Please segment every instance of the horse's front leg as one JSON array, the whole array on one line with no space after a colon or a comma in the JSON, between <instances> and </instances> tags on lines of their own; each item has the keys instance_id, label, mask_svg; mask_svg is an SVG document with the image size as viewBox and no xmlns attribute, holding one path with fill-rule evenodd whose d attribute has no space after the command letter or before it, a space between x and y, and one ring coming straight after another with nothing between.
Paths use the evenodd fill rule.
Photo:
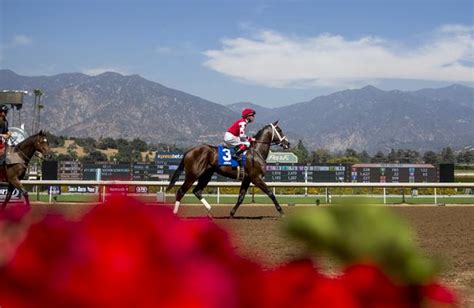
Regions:
<instances>
[{"instance_id":1,"label":"horse's front leg","mask_svg":"<svg viewBox=\"0 0 474 308\"><path fill-rule=\"evenodd\" d=\"M21 195L22 194L24 197L26 202L26 206L27 204L28 208L31 208L31 206L28 193L18 178L12 180L9 186L9 192L11 197L10 188L11 185L14 188L17 188ZM13 188L12 190L13 193Z\"/></svg>"},{"instance_id":2,"label":"horse's front leg","mask_svg":"<svg viewBox=\"0 0 474 308\"><path fill-rule=\"evenodd\" d=\"M2 210L4 209L10 200L12 195L13 189L14 191L14 187L13 185L9 183L7 191L7 193L4 200L2 204Z\"/></svg>"},{"instance_id":3,"label":"horse's front leg","mask_svg":"<svg viewBox=\"0 0 474 308\"><path fill-rule=\"evenodd\" d=\"M232 209L229 216L234 217L235 214L237 210L243 201L245 197L247 191L251 181L249 176L245 176L243 180L240 189L238 199L236 204Z\"/></svg>"},{"instance_id":4,"label":"horse's front leg","mask_svg":"<svg viewBox=\"0 0 474 308\"><path fill-rule=\"evenodd\" d=\"M7 193L5 196L5 200L3 200L2 206L2 210L6 207L12 196L13 191L15 188L12 184L8 184Z\"/></svg>"},{"instance_id":5,"label":"horse's front leg","mask_svg":"<svg viewBox=\"0 0 474 308\"><path fill-rule=\"evenodd\" d=\"M283 210L279 204L275 196L272 191L268 187L261 177L257 177L257 178L252 179L252 182L266 194L268 195L273 202L277 211L280 213L280 216L284 216L284 214Z\"/></svg>"}]
</instances>

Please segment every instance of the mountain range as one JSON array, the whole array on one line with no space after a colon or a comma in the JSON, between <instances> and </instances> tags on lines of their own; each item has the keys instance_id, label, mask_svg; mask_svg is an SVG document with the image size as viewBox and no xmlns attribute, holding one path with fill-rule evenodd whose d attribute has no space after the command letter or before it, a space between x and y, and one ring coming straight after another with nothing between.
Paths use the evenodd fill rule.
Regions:
<instances>
[{"instance_id":1,"label":"mountain range","mask_svg":"<svg viewBox=\"0 0 474 308\"><path fill-rule=\"evenodd\" d=\"M384 91L370 85L360 89L339 91L329 95L319 96L307 102L294 103L283 107L269 108L249 103L237 103L226 106L147 80L137 75L126 76L116 73L109 72L94 76L77 73L62 74L51 76L21 76L10 70L0 70L0 90L25 90L31 92L39 87L44 93L42 100L41 127L57 135L88 137L139 138L152 143L169 143L187 147L203 143L220 143L227 127L238 118L243 107L253 107L257 113L257 122L249 125L250 132L255 132L265 124L278 119L281 127L294 145L300 138L308 149L325 148L334 151L342 151L349 148L371 152L402 148L408 148L421 151L436 150L449 146L456 149L474 146L474 88L458 85L435 89L424 89L416 91ZM21 121L31 127L34 96L26 96L21 111Z\"/></svg>"}]
</instances>

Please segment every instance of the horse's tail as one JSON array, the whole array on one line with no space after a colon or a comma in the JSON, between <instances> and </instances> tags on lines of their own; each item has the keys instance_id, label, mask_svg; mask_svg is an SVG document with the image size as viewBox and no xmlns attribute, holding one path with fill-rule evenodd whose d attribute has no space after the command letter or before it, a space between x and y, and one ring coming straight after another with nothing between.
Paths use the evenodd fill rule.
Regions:
<instances>
[{"instance_id":1,"label":"horse's tail","mask_svg":"<svg viewBox=\"0 0 474 308\"><path fill-rule=\"evenodd\" d=\"M184 159L187 152L183 155L183 157L178 167L175 171L173 175L167 188L166 187L166 192L167 192L174 186L180 175L183 172L184 168Z\"/></svg>"}]
</instances>

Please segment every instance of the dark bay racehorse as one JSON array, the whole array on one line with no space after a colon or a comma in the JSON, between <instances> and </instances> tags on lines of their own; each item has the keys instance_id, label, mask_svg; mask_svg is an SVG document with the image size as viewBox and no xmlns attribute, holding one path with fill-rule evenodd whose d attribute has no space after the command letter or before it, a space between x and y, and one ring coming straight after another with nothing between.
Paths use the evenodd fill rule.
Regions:
<instances>
[{"instance_id":1,"label":"dark bay racehorse","mask_svg":"<svg viewBox=\"0 0 474 308\"><path fill-rule=\"evenodd\" d=\"M36 152L46 155L50 150L48 140L46 135L42 130L40 132L27 138L11 149L7 159L8 163L6 165L0 166L0 182L8 182L8 191L0 210L4 209L9 201L15 188L19 190L23 195L28 206L30 206L30 203L28 193L23 186L20 181L25 176L28 165L31 159Z\"/></svg>"},{"instance_id":2,"label":"dark bay racehorse","mask_svg":"<svg viewBox=\"0 0 474 308\"><path fill-rule=\"evenodd\" d=\"M183 184L178 190L176 194L176 201L173 213L177 214L181 200L185 194L197 179L198 182L193 191L195 195L204 205L209 212L211 207L207 201L202 197L202 192L209 182L214 172L227 177L237 179L239 174L237 170L229 166L218 166L218 155L216 146L208 145L200 145L189 150L185 153L178 168L173 175L167 190L168 191L173 187L183 170L185 171L185 179ZM290 144L276 121L263 127L255 136L255 141L254 146L247 151L247 158L245 166L245 170L237 202L230 214L232 218L243 200L251 182L259 188L271 198L278 212L283 216L283 211L272 191L268 188L263 179L266 169L266 159L269 153L270 146L274 144L280 145L285 149L289 148Z\"/></svg>"}]
</instances>

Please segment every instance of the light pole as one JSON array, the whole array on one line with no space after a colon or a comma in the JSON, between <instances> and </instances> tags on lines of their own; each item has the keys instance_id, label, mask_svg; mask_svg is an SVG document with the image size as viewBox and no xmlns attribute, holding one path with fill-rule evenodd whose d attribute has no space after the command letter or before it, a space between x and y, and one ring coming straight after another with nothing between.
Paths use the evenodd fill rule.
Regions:
<instances>
[{"instance_id":1,"label":"light pole","mask_svg":"<svg viewBox=\"0 0 474 308\"><path fill-rule=\"evenodd\" d=\"M41 112L41 111L44 107L44 105L42 104L38 104L38 125L37 130L41 129L40 128Z\"/></svg>"}]
</instances>

